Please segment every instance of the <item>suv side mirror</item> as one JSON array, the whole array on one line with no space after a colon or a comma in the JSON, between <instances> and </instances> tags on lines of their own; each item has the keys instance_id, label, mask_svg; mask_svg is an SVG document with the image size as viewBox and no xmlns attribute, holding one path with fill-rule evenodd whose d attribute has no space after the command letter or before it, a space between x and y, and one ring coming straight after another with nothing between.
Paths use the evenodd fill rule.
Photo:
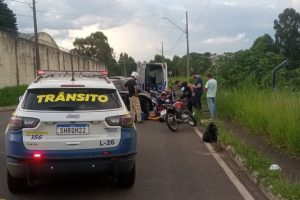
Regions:
<instances>
[{"instance_id":1,"label":"suv side mirror","mask_svg":"<svg viewBox=\"0 0 300 200\"><path fill-rule=\"evenodd\" d=\"M24 95L18 97L20 98L18 99L20 103L21 99L22 101L23 96Z\"/></svg>"}]
</instances>

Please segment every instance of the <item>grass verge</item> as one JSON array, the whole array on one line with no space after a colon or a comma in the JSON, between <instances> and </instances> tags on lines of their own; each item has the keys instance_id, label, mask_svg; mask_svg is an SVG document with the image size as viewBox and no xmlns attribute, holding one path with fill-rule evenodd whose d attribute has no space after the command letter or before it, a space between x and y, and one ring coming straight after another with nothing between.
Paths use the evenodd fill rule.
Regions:
<instances>
[{"instance_id":1,"label":"grass verge","mask_svg":"<svg viewBox=\"0 0 300 200\"><path fill-rule=\"evenodd\" d=\"M291 153L299 155L300 153L300 144L299 146L300 136L299 132L300 128L300 94L295 92L282 91L258 90L255 88L248 85L248 86L237 89L219 91L217 99L217 107L219 115L225 118L235 120L251 129L253 134L265 134L269 135L273 143L281 147L286 149Z\"/></svg>"},{"instance_id":2,"label":"grass verge","mask_svg":"<svg viewBox=\"0 0 300 200\"><path fill-rule=\"evenodd\" d=\"M271 190L273 194L279 195L284 198L290 200L300 200L300 184L294 184L288 181L280 171L273 171L269 170L269 167L272 163L272 161L263 155L253 148L248 145L226 130L225 129L221 122L218 122L219 136L219 141L222 146L229 146L233 147L234 151L244 160L244 164L248 171L251 173L255 171L258 175L257 176L258 180Z\"/></svg>"},{"instance_id":3,"label":"grass verge","mask_svg":"<svg viewBox=\"0 0 300 200\"><path fill-rule=\"evenodd\" d=\"M26 85L22 85L20 86L6 87L2 89L0 89L0 107L7 106L17 105L19 101L19 96L23 95L27 87Z\"/></svg>"}]
</instances>

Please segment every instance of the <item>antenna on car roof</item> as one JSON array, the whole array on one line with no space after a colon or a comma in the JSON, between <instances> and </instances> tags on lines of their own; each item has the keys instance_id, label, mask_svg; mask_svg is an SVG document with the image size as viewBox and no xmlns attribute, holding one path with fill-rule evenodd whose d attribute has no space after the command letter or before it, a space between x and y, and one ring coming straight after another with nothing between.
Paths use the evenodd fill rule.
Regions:
<instances>
[{"instance_id":1,"label":"antenna on car roof","mask_svg":"<svg viewBox=\"0 0 300 200\"><path fill-rule=\"evenodd\" d=\"M71 64L72 76L71 81L75 81L74 75L73 64L74 63Z\"/></svg>"}]
</instances>

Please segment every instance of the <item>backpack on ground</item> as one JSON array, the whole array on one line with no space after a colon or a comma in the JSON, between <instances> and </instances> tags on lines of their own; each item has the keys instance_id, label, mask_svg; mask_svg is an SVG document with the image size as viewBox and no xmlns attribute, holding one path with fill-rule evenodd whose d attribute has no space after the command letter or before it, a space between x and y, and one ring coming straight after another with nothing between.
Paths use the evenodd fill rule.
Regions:
<instances>
[{"instance_id":1,"label":"backpack on ground","mask_svg":"<svg viewBox=\"0 0 300 200\"><path fill-rule=\"evenodd\" d=\"M217 142L217 138L218 132L217 127L214 123L210 122L212 123L209 123L205 130L205 131L202 138L204 142L208 142L209 143L213 142Z\"/></svg>"}]
</instances>

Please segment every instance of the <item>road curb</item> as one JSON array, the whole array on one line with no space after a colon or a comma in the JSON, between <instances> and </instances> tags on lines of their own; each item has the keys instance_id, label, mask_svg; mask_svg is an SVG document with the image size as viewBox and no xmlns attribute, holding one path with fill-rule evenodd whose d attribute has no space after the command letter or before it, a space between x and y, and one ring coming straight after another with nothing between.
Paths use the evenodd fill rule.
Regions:
<instances>
[{"instance_id":1,"label":"road curb","mask_svg":"<svg viewBox=\"0 0 300 200\"><path fill-rule=\"evenodd\" d=\"M17 106L15 105L13 106L0 107L0 112L8 111L12 111L16 109Z\"/></svg>"},{"instance_id":2,"label":"road curb","mask_svg":"<svg viewBox=\"0 0 300 200\"><path fill-rule=\"evenodd\" d=\"M248 177L253 183L257 185L267 198L271 200L287 200L283 198L282 199L281 195L276 195L272 193L272 185L266 187L265 180L262 178L260 176L258 172L254 170L249 172L249 170L245 167L246 165L246 159L243 158L235 152L234 148L231 146L230 145L226 146L224 144L220 143L221 146L228 152L230 156L235 162L239 167L246 171L246 173Z\"/></svg>"}]
</instances>

